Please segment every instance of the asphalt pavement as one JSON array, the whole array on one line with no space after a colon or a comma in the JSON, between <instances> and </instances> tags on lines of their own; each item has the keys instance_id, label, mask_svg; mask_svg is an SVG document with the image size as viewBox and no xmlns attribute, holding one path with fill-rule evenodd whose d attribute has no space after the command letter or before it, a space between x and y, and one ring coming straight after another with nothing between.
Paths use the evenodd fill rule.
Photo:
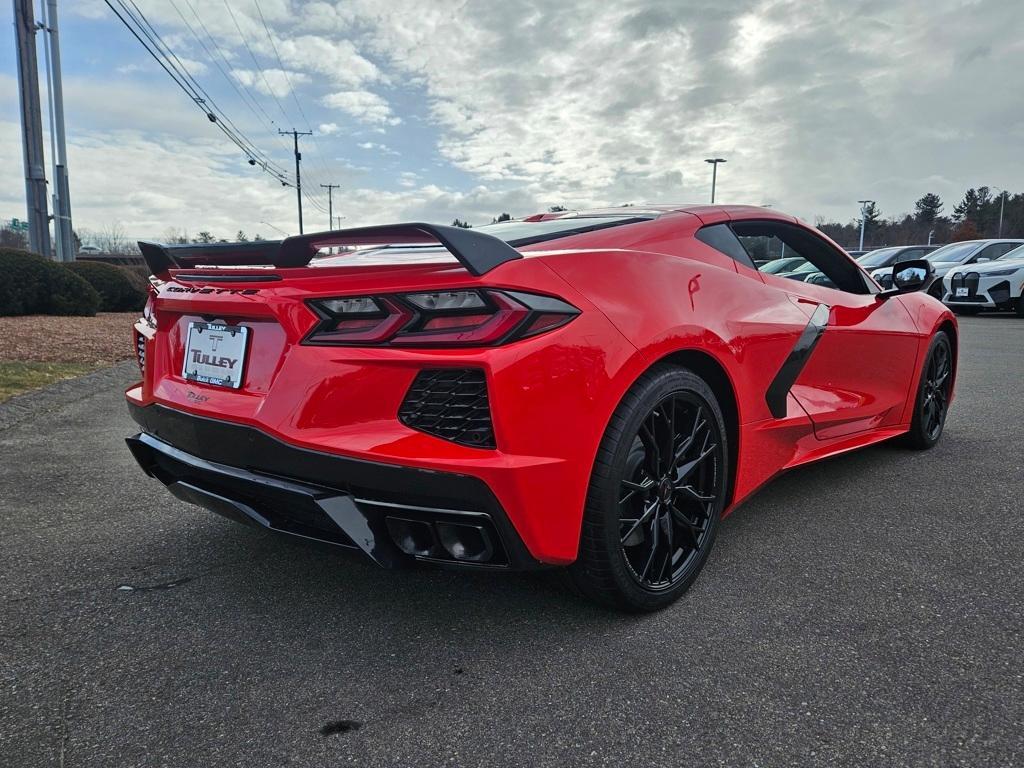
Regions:
<instances>
[{"instance_id":1,"label":"asphalt pavement","mask_svg":"<svg viewBox=\"0 0 1024 768\"><path fill-rule=\"evenodd\" d=\"M386 572L355 559L240 526L176 500L134 466L122 439L134 431L120 392L135 374L128 364L16 399L0 409L0 761L5 766L554 766L818 766L1009 766L1024 763L1024 670L1021 632L1024 597L1024 320L985 315L963 321L959 393L940 446L923 454L883 445L792 472L771 483L725 522L708 566L687 596L660 614L634 617L605 612L568 593L549 575L476 575L428 570Z\"/></svg>"}]
</instances>

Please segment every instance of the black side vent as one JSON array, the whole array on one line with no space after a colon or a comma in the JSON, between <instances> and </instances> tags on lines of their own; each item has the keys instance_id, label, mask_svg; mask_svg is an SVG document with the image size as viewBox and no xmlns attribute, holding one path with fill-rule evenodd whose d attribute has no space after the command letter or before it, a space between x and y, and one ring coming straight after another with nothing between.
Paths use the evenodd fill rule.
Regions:
<instances>
[{"instance_id":1,"label":"black side vent","mask_svg":"<svg viewBox=\"0 0 1024 768\"><path fill-rule=\"evenodd\" d=\"M416 377L399 410L399 419L409 427L467 446L492 449L496 447L489 406L485 375L482 369L449 369L424 369Z\"/></svg>"}]
</instances>

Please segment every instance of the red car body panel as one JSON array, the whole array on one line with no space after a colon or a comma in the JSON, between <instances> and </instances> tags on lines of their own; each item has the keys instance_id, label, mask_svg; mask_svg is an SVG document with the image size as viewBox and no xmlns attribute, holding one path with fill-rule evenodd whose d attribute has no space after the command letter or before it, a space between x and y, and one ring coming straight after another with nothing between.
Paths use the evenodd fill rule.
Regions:
<instances>
[{"instance_id":1,"label":"red car body panel","mask_svg":"<svg viewBox=\"0 0 1024 768\"><path fill-rule=\"evenodd\" d=\"M145 346L145 378L126 392L135 406L158 404L185 413L251 426L292 446L371 461L477 477L492 491L531 556L541 563L568 564L576 557L588 484L599 443L617 405L638 377L658 361L694 355L721 370L731 390L736 416L732 493L727 512L782 470L895 436L909 429L913 400L930 337L941 325L956 333L955 318L938 302L922 293L880 300L875 294L852 294L757 272L694 238L695 231L711 222L754 218L797 222L772 210L699 205L683 210L664 208L656 219L522 247L523 256L477 278L443 254L391 257L375 264L360 256L328 258L315 267L266 270L281 280L262 284L183 282L180 276L209 274L209 270L181 270L153 288L152 315L157 330L141 320L135 328ZM424 348L313 346L301 343L318 322L305 300L322 297L360 296L485 286L557 296L580 310L576 318L555 330L498 347ZM408 427L395 417L419 370L449 366L484 369L497 449L464 446ZM181 377L187 324L209 318L252 328L243 387L235 390L197 384ZM777 418L766 403L765 390L793 350L818 304L829 305L829 325L786 398L786 415Z\"/></svg>"}]
</instances>

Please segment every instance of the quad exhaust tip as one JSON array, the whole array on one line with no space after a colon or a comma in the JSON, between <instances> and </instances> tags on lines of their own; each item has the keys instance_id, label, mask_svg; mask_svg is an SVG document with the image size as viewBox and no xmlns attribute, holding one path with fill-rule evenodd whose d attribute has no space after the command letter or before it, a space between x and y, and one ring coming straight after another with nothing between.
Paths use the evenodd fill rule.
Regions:
<instances>
[{"instance_id":1,"label":"quad exhaust tip","mask_svg":"<svg viewBox=\"0 0 1024 768\"><path fill-rule=\"evenodd\" d=\"M487 563L494 559L495 550L489 533L483 525L438 521L432 524L426 521L388 516L384 520L394 544L404 553L416 557L436 559L450 559L462 562Z\"/></svg>"}]
</instances>

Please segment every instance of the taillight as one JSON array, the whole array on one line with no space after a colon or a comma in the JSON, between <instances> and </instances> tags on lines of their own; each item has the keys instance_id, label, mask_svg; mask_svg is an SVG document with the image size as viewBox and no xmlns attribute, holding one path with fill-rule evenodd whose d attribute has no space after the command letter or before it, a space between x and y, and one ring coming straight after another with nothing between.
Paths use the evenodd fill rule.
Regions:
<instances>
[{"instance_id":1,"label":"taillight","mask_svg":"<svg viewBox=\"0 0 1024 768\"><path fill-rule=\"evenodd\" d=\"M333 298L309 300L309 304L321 320L305 340L307 344L423 346L481 346L502 344L552 330L572 320L580 311L558 298L518 291L481 289L471 290L420 292L394 295Z\"/></svg>"}]
</instances>

